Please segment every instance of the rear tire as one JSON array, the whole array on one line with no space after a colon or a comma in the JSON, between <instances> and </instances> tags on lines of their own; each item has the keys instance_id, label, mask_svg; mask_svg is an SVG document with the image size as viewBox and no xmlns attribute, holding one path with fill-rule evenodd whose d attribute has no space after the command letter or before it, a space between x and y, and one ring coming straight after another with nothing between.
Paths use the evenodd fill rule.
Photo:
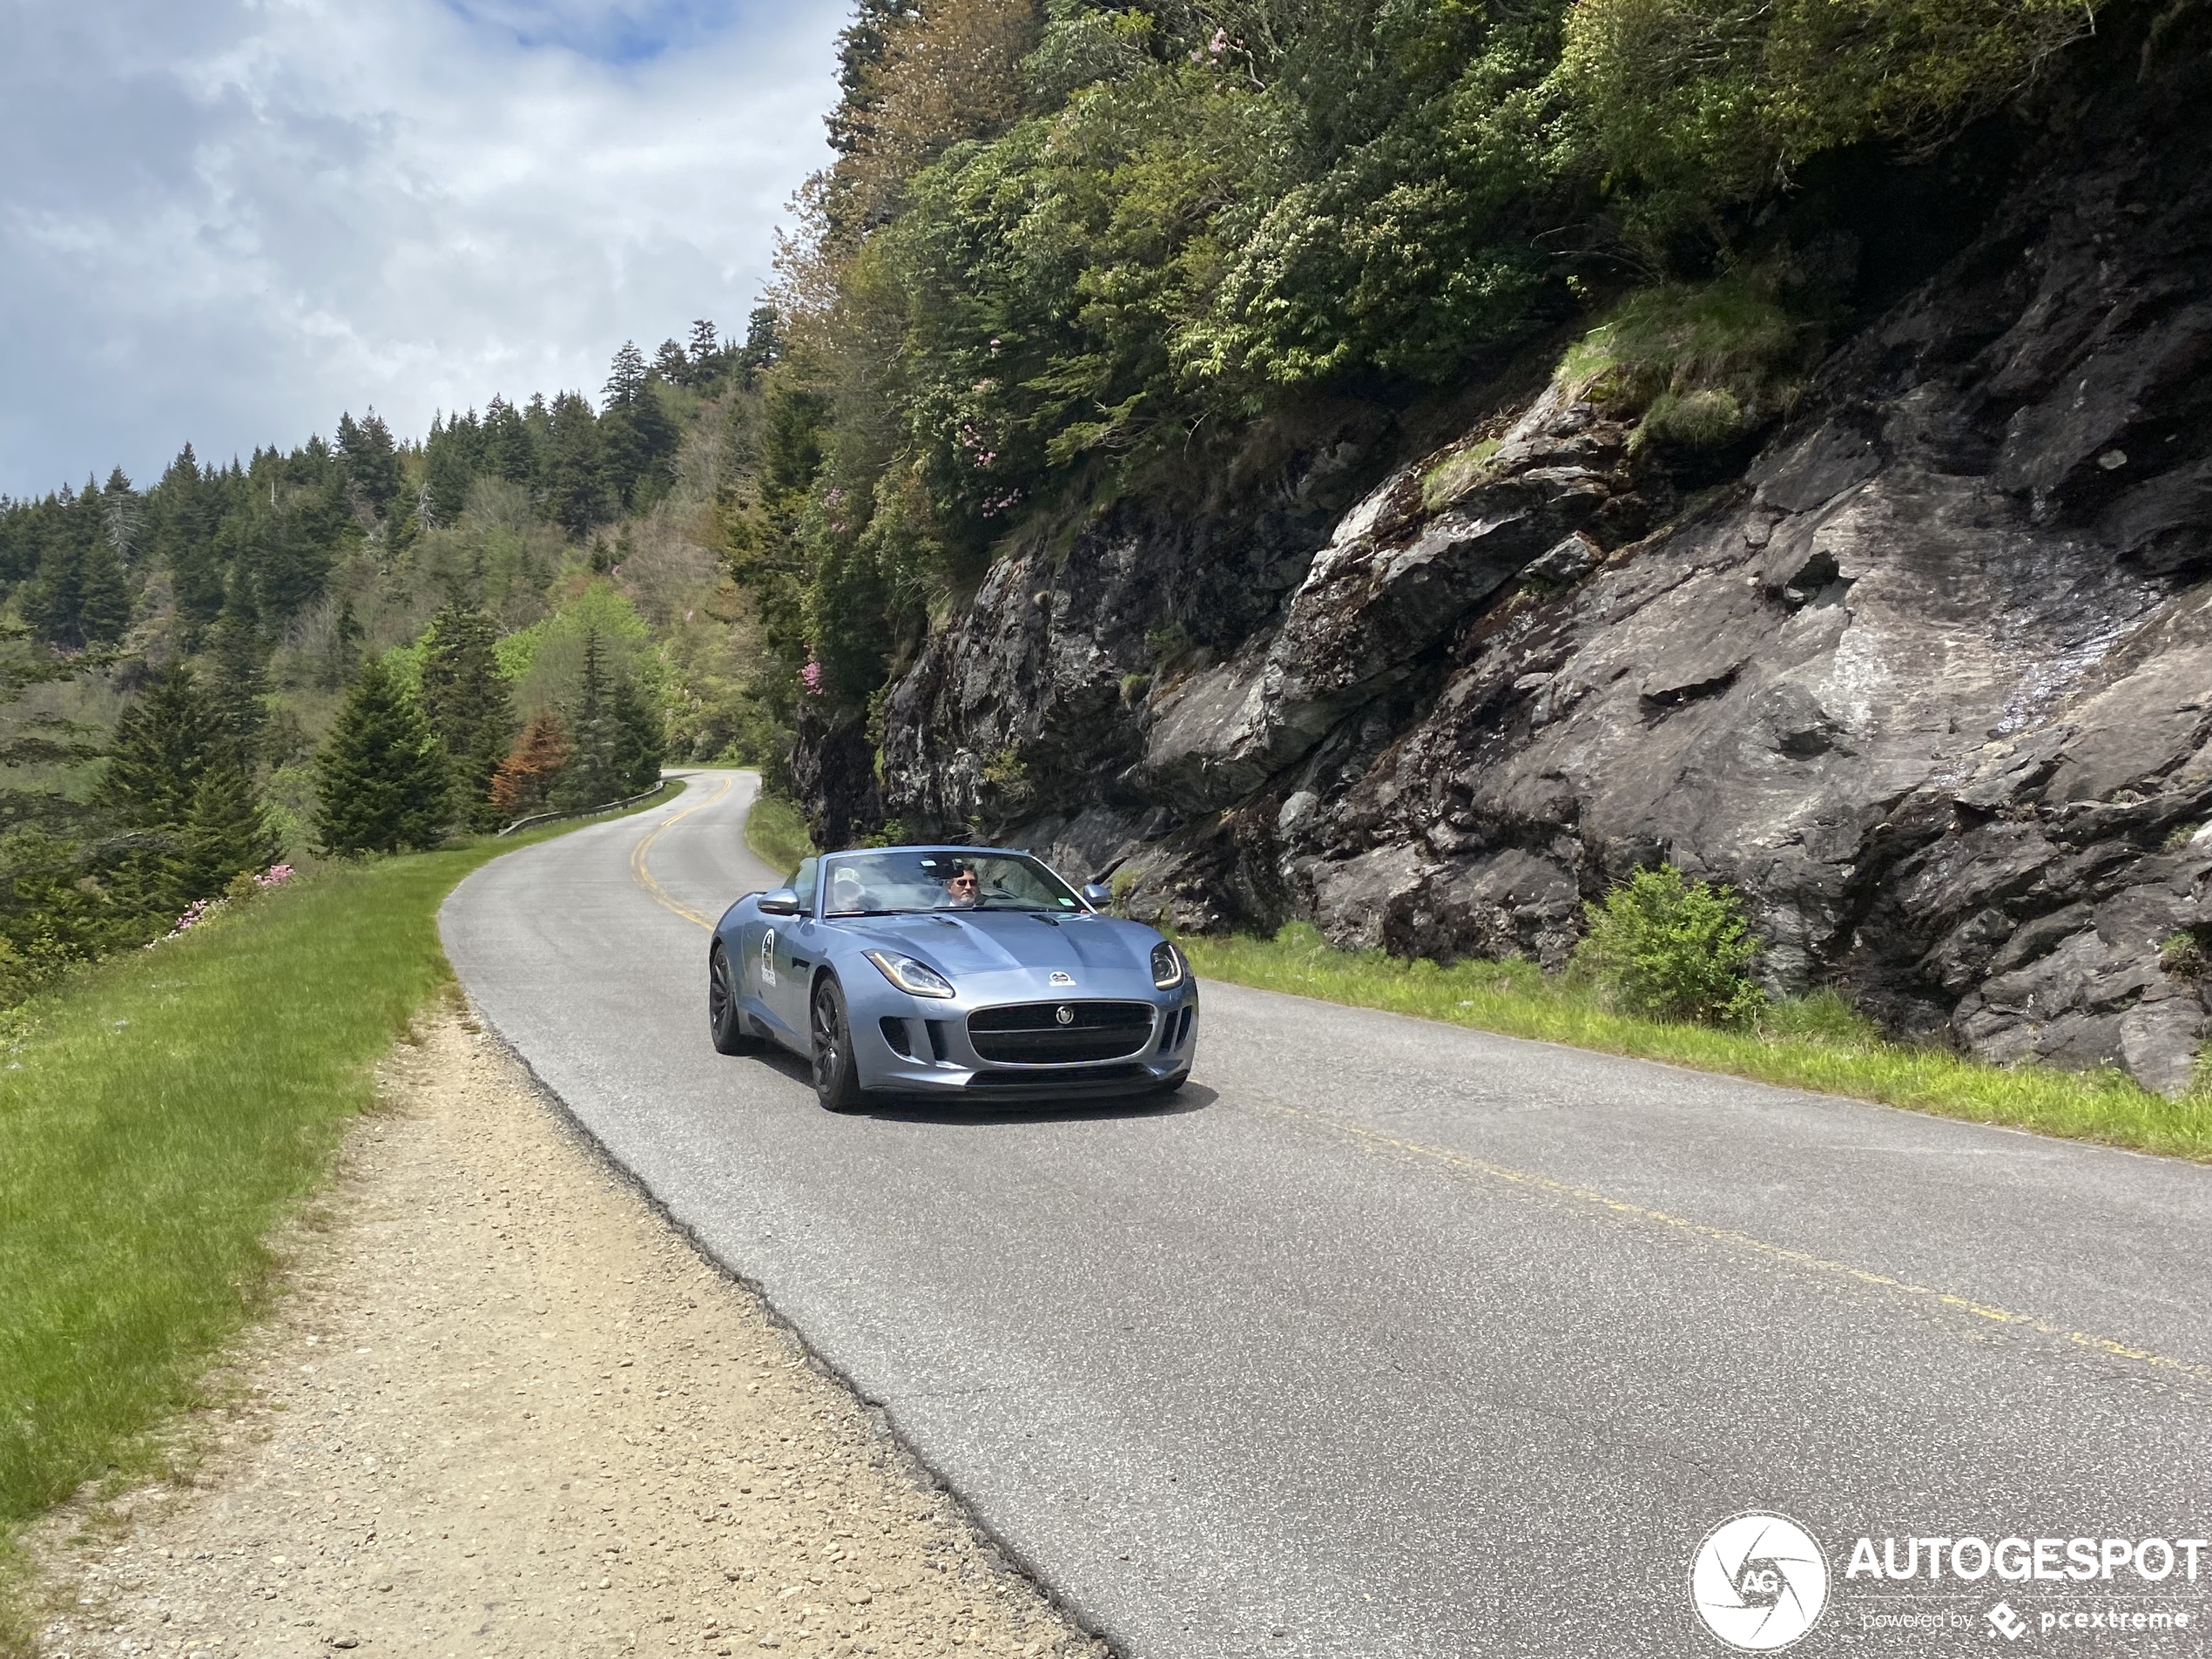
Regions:
<instances>
[{"instance_id":1,"label":"rear tire","mask_svg":"<svg viewBox=\"0 0 2212 1659\"><path fill-rule=\"evenodd\" d=\"M863 1105L864 1096L859 1083L849 1016L840 987L833 977L824 976L817 985L811 1000L810 1026L813 1041L813 1075L818 1098L826 1109L840 1113L854 1112Z\"/></svg>"},{"instance_id":2,"label":"rear tire","mask_svg":"<svg viewBox=\"0 0 2212 1659\"><path fill-rule=\"evenodd\" d=\"M719 941L711 948L708 1006L711 1036L716 1051L726 1056L756 1052L760 1043L751 1033L738 999L734 973Z\"/></svg>"}]
</instances>

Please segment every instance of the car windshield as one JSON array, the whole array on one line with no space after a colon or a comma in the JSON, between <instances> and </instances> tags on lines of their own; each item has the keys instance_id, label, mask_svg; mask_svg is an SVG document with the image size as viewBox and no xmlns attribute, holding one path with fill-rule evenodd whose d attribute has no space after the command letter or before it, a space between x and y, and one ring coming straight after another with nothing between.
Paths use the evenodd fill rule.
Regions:
<instances>
[{"instance_id":1,"label":"car windshield","mask_svg":"<svg viewBox=\"0 0 2212 1659\"><path fill-rule=\"evenodd\" d=\"M1084 904L1063 881L1036 860L1021 854L894 851L857 853L825 859L824 914L828 916L901 914L969 909L1058 913L1081 912Z\"/></svg>"}]
</instances>

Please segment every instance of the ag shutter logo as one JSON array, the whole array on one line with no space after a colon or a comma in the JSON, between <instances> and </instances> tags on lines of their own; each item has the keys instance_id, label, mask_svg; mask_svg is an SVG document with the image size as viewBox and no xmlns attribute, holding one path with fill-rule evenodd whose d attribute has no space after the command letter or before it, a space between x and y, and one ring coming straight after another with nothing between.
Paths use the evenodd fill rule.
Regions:
<instances>
[{"instance_id":1,"label":"ag shutter logo","mask_svg":"<svg viewBox=\"0 0 2212 1659\"><path fill-rule=\"evenodd\" d=\"M1689 1585L1692 1604L1708 1629L1727 1645L1743 1651L1773 1651L1790 1646L1817 1625L1828 1602L1829 1566L1817 1543L1796 1522L1782 1515L1755 1512L1731 1518L1710 1533L1693 1558Z\"/></svg>"}]
</instances>

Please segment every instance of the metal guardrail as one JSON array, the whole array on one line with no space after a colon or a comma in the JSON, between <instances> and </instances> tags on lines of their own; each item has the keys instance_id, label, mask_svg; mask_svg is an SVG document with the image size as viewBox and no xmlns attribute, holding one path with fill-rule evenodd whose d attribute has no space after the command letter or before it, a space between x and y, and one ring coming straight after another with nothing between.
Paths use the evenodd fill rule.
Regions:
<instances>
[{"instance_id":1,"label":"metal guardrail","mask_svg":"<svg viewBox=\"0 0 2212 1659\"><path fill-rule=\"evenodd\" d=\"M665 791L670 779L664 776L653 788L631 797L576 811L536 814L517 820L496 833L496 838L502 838L524 829L551 822L596 815L620 809L648 800Z\"/></svg>"}]
</instances>

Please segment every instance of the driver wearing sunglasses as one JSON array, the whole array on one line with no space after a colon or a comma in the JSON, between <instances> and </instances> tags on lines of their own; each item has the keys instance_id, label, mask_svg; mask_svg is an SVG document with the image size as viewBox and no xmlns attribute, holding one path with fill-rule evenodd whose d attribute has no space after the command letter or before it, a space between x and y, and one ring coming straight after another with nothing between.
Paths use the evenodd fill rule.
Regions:
<instances>
[{"instance_id":1,"label":"driver wearing sunglasses","mask_svg":"<svg viewBox=\"0 0 2212 1659\"><path fill-rule=\"evenodd\" d=\"M964 908L976 907L980 899L980 885L976 873L972 866L961 865L955 867L945 883L948 902L954 907Z\"/></svg>"}]
</instances>

